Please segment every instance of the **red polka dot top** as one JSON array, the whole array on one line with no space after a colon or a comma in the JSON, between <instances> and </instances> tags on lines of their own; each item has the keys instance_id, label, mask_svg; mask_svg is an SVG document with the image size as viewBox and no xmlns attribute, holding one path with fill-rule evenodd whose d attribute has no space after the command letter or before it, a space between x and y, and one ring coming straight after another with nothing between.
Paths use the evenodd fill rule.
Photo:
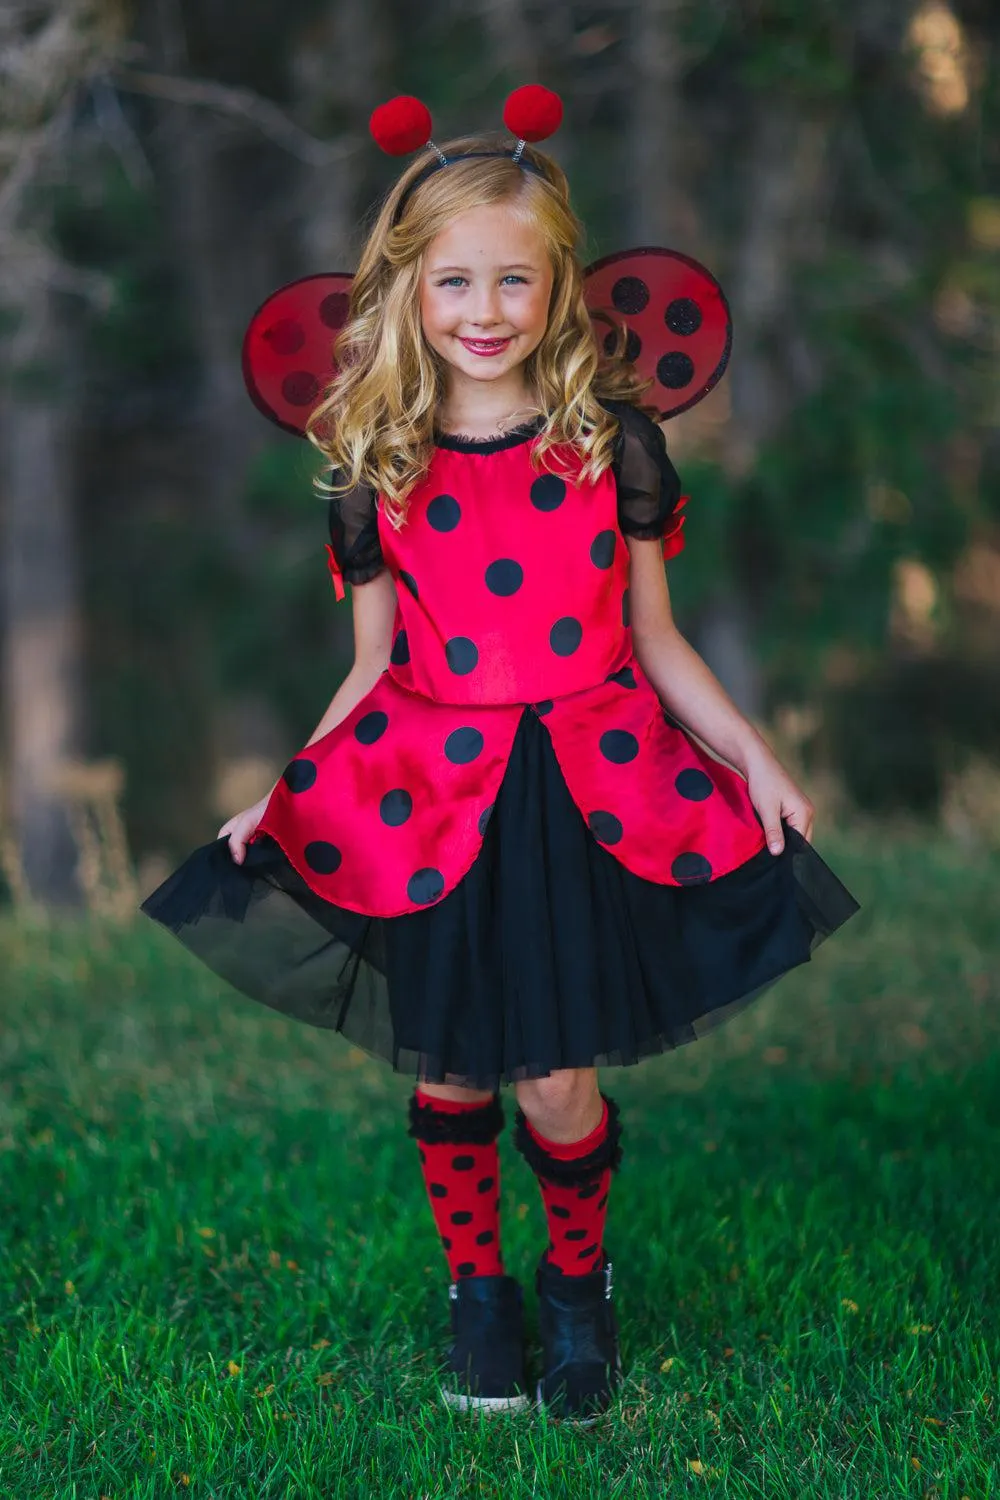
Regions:
<instances>
[{"instance_id":1,"label":"red polka dot top","mask_svg":"<svg viewBox=\"0 0 1000 1500\"><path fill-rule=\"evenodd\" d=\"M365 583L387 567L396 583L397 605L389 663L374 687L338 726L291 761L272 795L255 836L271 835L315 893L340 906L376 916L400 915L442 899L464 875L479 852L522 713L534 712L545 726L570 794L596 840L635 874L659 883L682 885L712 881L753 857L765 842L741 777L705 753L662 708L633 653L629 613L629 556L624 536L658 539L667 558L683 548L680 485L658 425L631 406L607 402L620 424L614 463L596 482L577 483L533 468L531 455L538 422L486 443L439 433L426 477L409 493L406 521L398 531L388 522L373 491L363 487L331 500L329 558L335 585Z\"/></svg>"}]
</instances>

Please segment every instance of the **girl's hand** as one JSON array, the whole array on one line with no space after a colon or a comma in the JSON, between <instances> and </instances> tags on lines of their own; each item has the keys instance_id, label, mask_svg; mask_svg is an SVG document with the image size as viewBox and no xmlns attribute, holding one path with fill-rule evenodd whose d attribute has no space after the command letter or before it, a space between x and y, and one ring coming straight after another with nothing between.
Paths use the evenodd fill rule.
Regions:
<instances>
[{"instance_id":1,"label":"girl's hand","mask_svg":"<svg viewBox=\"0 0 1000 1500\"><path fill-rule=\"evenodd\" d=\"M750 798L762 822L769 849L774 854L782 853L785 843L782 827L783 818L803 836L807 842L811 840L815 810L811 802L796 786L786 771L769 751L764 751L748 765L746 772Z\"/></svg>"},{"instance_id":2,"label":"girl's hand","mask_svg":"<svg viewBox=\"0 0 1000 1500\"><path fill-rule=\"evenodd\" d=\"M238 865L243 863L247 843L259 824L269 800L269 796L261 799L257 804L235 815L219 830L218 838L228 837L231 857Z\"/></svg>"}]
</instances>

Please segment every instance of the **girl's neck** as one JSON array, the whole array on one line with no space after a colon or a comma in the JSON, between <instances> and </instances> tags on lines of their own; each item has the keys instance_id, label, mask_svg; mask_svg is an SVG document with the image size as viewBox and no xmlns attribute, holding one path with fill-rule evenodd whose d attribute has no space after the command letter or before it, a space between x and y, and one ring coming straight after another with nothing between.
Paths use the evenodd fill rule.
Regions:
<instances>
[{"instance_id":1,"label":"girl's neck","mask_svg":"<svg viewBox=\"0 0 1000 1500\"><path fill-rule=\"evenodd\" d=\"M510 428L525 423L538 413L537 400L522 380L482 384L478 382L452 382L437 411L437 426L446 432L487 439L499 435Z\"/></svg>"}]
</instances>

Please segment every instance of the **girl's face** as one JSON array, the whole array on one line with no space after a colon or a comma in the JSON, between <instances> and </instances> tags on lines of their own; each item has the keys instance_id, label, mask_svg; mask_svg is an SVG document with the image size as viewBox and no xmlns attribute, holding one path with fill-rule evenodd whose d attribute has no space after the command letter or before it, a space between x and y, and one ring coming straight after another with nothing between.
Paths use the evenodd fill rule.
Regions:
<instances>
[{"instance_id":1,"label":"girl's face","mask_svg":"<svg viewBox=\"0 0 1000 1500\"><path fill-rule=\"evenodd\" d=\"M424 256L420 285L422 326L427 342L452 368L452 375L476 382L504 382L538 346L546 331L553 273L544 241L538 230L514 217L503 204L478 207L457 216L429 245Z\"/></svg>"}]
</instances>

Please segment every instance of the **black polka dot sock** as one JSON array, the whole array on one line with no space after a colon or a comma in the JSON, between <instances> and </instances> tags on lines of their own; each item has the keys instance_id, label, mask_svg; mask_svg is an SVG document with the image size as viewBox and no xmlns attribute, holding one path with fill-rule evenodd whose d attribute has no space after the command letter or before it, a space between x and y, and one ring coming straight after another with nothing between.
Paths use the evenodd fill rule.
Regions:
<instances>
[{"instance_id":1,"label":"black polka dot sock","mask_svg":"<svg viewBox=\"0 0 1000 1500\"><path fill-rule=\"evenodd\" d=\"M421 1163L428 1196L453 1280L470 1275L504 1275L499 1228L499 1161L496 1140L503 1126L503 1112L498 1094L485 1103L443 1100L426 1095L418 1085L410 1101L410 1133L419 1143Z\"/></svg>"},{"instance_id":2,"label":"black polka dot sock","mask_svg":"<svg viewBox=\"0 0 1000 1500\"><path fill-rule=\"evenodd\" d=\"M602 1094L602 1116L596 1128L581 1140L565 1144L548 1141L533 1128L520 1109L515 1116L515 1143L538 1177L550 1233L546 1261L567 1275L584 1275L603 1266L603 1239L612 1172L616 1171L621 1159L619 1111L615 1101Z\"/></svg>"}]
</instances>

